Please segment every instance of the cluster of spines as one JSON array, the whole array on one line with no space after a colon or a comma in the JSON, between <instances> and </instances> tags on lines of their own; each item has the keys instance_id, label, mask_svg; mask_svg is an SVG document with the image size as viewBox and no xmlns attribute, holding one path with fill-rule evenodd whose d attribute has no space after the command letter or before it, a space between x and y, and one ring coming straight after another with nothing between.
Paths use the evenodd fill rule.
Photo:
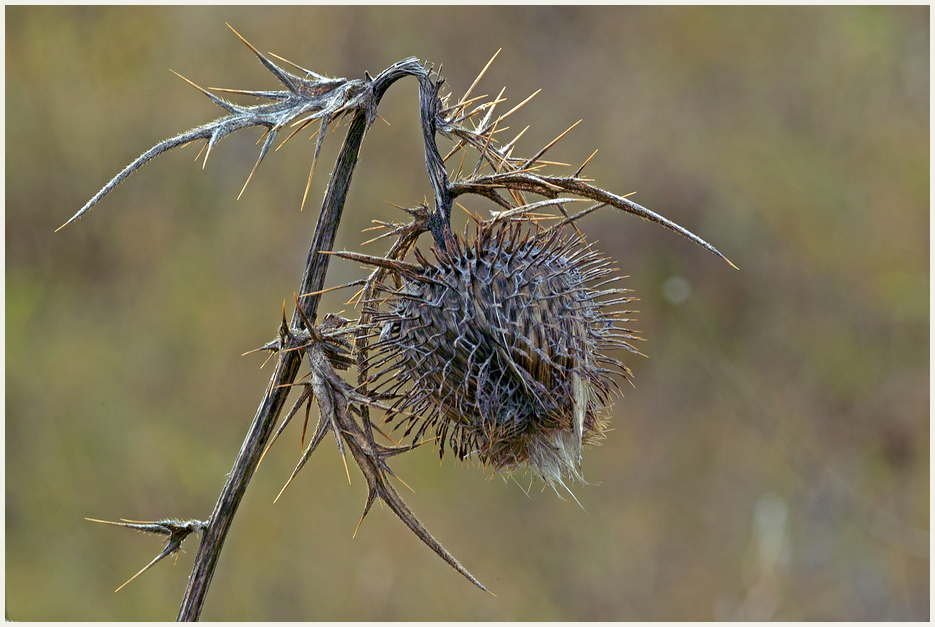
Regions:
<instances>
[{"instance_id":1,"label":"cluster of spines","mask_svg":"<svg viewBox=\"0 0 935 627\"><path fill-rule=\"evenodd\" d=\"M550 232L536 226L497 222L479 224L473 242L463 235L450 237L444 250L433 248L435 264L415 250L418 265L410 264L399 274L403 284L381 308L370 311L381 338L374 343L369 365L376 369L369 379L378 397L394 399L387 419L407 428L403 436L418 440L432 430L441 456L447 443L461 460L474 452L483 464L509 471L531 459L529 447L557 432L575 433L575 400L582 405L576 449L601 435L600 408L606 405L616 383L611 374L628 375L625 365L603 351L631 348L632 332L616 325L618 313L606 313L605 308L630 301L623 290L588 287L614 271L610 261L576 238L564 238L558 230ZM586 391L584 396L574 388L575 376Z\"/></svg>"}]
</instances>

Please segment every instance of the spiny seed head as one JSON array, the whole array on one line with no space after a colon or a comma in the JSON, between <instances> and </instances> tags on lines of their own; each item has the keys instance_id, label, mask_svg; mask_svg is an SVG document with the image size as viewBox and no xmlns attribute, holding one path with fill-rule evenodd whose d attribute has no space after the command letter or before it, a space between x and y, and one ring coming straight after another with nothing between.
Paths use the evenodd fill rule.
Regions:
<instances>
[{"instance_id":1,"label":"spiny seed head","mask_svg":"<svg viewBox=\"0 0 935 627\"><path fill-rule=\"evenodd\" d=\"M581 447L601 438L606 425L602 414L616 385L611 375L627 376L629 372L621 362L603 353L609 349L635 350L626 341L634 338L631 331L618 326L626 312L607 312L605 306L628 302L621 289L598 290L593 283L614 273L610 260L596 252L580 236L566 237L557 230L547 231L532 223L501 223L480 223L473 241L457 236L447 238L446 250L431 249L437 261L431 264L417 248L415 254L420 266L408 265L398 273L402 287L373 312L373 322L381 332L370 361L377 371L370 381L378 381L375 391L396 399L388 419L417 440L433 430L442 457L447 444L461 460L474 453L483 464L496 470L512 471L525 465L553 486L569 476L581 480L579 465Z\"/></svg>"}]
</instances>

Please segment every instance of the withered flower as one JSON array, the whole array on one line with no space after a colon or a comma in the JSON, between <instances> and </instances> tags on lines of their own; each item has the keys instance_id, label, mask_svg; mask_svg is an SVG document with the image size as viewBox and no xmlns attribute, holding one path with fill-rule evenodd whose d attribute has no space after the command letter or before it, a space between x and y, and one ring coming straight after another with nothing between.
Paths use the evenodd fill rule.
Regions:
<instances>
[{"instance_id":1,"label":"withered flower","mask_svg":"<svg viewBox=\"0 0 935 627\"><path fill-rule=\"evenodd\" d=\"M392 268L403 286L371 312L380 337L374 344L370 362L379 366L371 377L377 397L396 398L387 417L416 441L433 431L440 456L448 445L460 460L474 453L483 465L499 471L527 467L554 487L568 477L580 480L580 448L602 438L605 424L602 414L617 384L611 374L629 375L622 362L606 354L606 350L623 349L638 353L627 341L636 339L631 330L618 326L629 311L609 311L610 307L631 301L622 288L600 289L615 280L612 263L577 235L564 235L560 228L544 229L533 221L514 222L497 220L477 223L475 237L449 236L444 249L433 247L434 264L416 249L417 264L396 263Z\"/></svg>"}]
</instances>

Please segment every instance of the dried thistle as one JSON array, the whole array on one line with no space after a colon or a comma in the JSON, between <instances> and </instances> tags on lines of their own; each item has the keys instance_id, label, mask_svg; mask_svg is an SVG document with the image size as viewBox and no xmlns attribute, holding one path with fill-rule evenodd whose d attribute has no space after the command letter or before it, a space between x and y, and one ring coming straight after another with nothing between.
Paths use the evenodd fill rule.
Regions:
<instances>
[{"instance_id":1,"label":"dried thistle","mask_svg":"<svg viewBox=\"0 0 935 627\"><path fill-rule=\"evenodd\" d=\"M397 397L386 420L406 426L405 435L419 442L427 431L433 431L442 457L447 443L460 460L474 454L485 465L499 471L527 466L554 487L568 477L579 479L580 448L602 438L605 424L602 413L617 382L610 375L630 373L622 363L605 352L620 348L638 353L627 341L636 339L631 330L617 326L628 311L612 313L606 308L629 302L624 289L598 289L614 281L612 263L578 238L563 235L560 229L543 229L534 222L514 223L502 219L478 223L473 241L461 236L448 237L445 249L433 248L434 264L416 249L418 265L397 263L392 267L403 287L370 313L380 334L370 360L382 365L371 377L377 397Z\"/></svg>"},{"instance_id":2,"label":"dried thistle","mask_svg":"<svg viewBox=\"0 0 935 627\"><path fill-rule=\"evenodd\" d=\"M421 524L391 484L388 458L412 450L429 431L443 456L446 444L462 459L472 454L492 469L510 471L526 465L552 485L563 485L566 478L579 479L580 448L603 437L605 410L619 379L627 378L630 370L606 351L633 348L634 332L622 326L630 312L613 308L631 301L625 290L605 287L617 279L612 263L589 245L574 223L582 217L609 206L669 228L726 260L717 250L696 235L624 197L596 187L580 175L594 154L570 175L546 174L543 168L563 165L542 159L577 123L528 158L512 155L521 132L505 144L497 139L505 121L536 94L494 118L503 90L492 101L470 96L491 63L453 106L439 73L409 57L363 80L331 79L286 61L306 75L302 78L279 67L241 38L286 89L278 91L215 90L266 99L264 104L243 107L198 88L229 114L219 119L161 142L130 163L65 224L75 221L133 172L161 153L204 138L207 157L220 139L241 129L264 126L266 137L248 183L281 129L290 124L297 128L285 140L320 119L309 184L328 124L348 115L348 132L329 181L291 322L284 315L277 339L261 347L278 355L274 373L210 519L197 525L172 521L126 524L170 536L167 546L148 567L177 550L185 537L197 529L204 533L178 619L197 620L236 508L261 458L303 405L308 419L313 399L319 406L319 422L289 482L330 431L345 462L348 450L368 483L368 494L361 521L378 497L433 551L481 589L485 589ZM367 278L338 287L362 286L355 299L363 306L356 322L329 316L315 324L331 251L363 139L390 84L409 75L419 80L419 104L427 173L434 192L434 205L407 209L413 220L403 224L377 223L387 231L376 239L396 238L382 258L345 251L335 254L376 266ZM499 207L490 220L477 219L474 238L451 232L451 210L456 198L469 193L486 198ZM370 408L385 410L389 421L415 439L407 446L386 446L376 443ZM300 395L274 435L275 425L304 358L309 370ZM434 262L415 249L416 264L403 261L425 231L432 232ZM357 385L352 387L336 372L357 365ZM437 133L456 144L443 159L438 151ZM590 200L591 206L571 216L565 205ZM468 149L478 156L469 174L463 168ZM460 152L458 169L445 165ZM544 198L530 203L527 194ZM542 214L555 207L560 215Z\"/></svg>"}]
</instances>

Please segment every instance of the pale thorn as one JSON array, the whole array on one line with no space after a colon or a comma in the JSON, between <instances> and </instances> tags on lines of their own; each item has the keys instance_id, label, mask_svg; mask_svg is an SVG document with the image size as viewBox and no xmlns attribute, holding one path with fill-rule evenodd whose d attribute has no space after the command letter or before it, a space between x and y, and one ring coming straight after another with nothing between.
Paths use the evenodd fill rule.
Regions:
<instances>
[{"instance_id":1,"label":"pale thorn","mask_svg":"<svg viewBox=\"0 0 935 627\"><path fill-rule=\"evenodd\" d=\"M304 210L304 204L305 204L317 163L317 156L313 158L310 170L305 190L304 190L302 202L300 206L300 212ZM314 138L315 136L314 134L310 139ZM315 133L318 134L321 129Z\"/></svg>"},{"instance_id":2,"label":"pale thorn","mask_svg":"<svg viewBox=\"0 0 935 627\"><path fill-rule=\"evenodd\" d=\"M485 144L482 151L480 153L479 158L471 178L476 178L483 164L487 162L487 154L493 133L487 135ZM499 119L494 122L493 128L495 131Z\"/></svg>"},{"instance_id":3,"label":"pale thorn","mask_svg":"<svg viewBox=\"0 0 935 627\"><path fill-rule=\"evenodd\" d=\"M271 353L267 358L261 365L259 369L263 369L265 366L272 358L275 354L276 353Z\"/></svg>"},{"instance_id":4,"label":"pale thorn","mask_svg":"<svg viewBox=\"0 0 935 627\"><path fill-rule=\"evenodd\" d=\"M501 150L511 150L516 142L530 127L528 124L514 139L507 144L502 147Z\"/></svg>"},{"instance_id":5,"label":"pale thorn","mask_svg":"<svg viewBox=\"0 0 935 627\"><path fill-rule=\"evenodd\" d=\"M241 356L245 356L251 354L266 350L273 350L271 346L269 344L253 349L247 351L241 354Z\"/></svg>"},{"instance_id":6,"label":"pale thorn","mask_svg":"<svg viewBox=\"0 0 935 627\"><path fill-rule=\"evenodd\" d=\"M285 72L276 66L271 62L251 44L236 31L229 23L225 23L236 36L260 59L261 63L277 77L291 92L295 93L296 89L292 81Z\"/></svg>"},{"instance_id":7,"label":"pale thorn","mask_svg":"<svg viewBox=\"0 0 935 627\"><path fill-rule=\"evenodd\" d=\"M307 69L296 64L268 50L269 55L285 63L290 65L295 68L304 72L308 75L312 76L319 80L328 80L327 77Z\"/></svg>"},{"instance_id":8,"label":"pale thorn","mask_svg":"<svg viewBox=\"0 0 935 627\"><path fill-rule=\"evenodd\" d=\"M197 162L202 153L209 144L210 140L206 139L204 144L201 148L196 156L193 161Z\"/></svg>"},{"instance_id":9,"label":"pale thorn","mask_svg":"<svg viewBox=\"0 0 935 627\"><path fill-rule=\"evenodd\" d=\"M519 109L527 103L534 97L541 92L541 88L534 92L524 100L520 103L514 107L504 115L500 116L500 121L506 118Z\"/></svg>"},{"instance_id":10,"label":"pale thorn","mask_svg":"<svg viewBox=\"0 0 935 627\"><path fill-rule=\"evenodd\" d=\"M462 101L444 110L449 111L457 109L462 109L476 101L484 98L488 97L488 94L484 94L470 99L471 100Z\"/></svg>"},{"instance_id":11,"label":"pale thorn","mask_svg":"<svg viewBox=\"0 0 935 627\"><path fill-rule=\"evenodd\" d=\"M564 202L591 202L590 199L578 198L557 198L555 199L549 199L503 211L491 211L491 221L499 220L525 214L544 207L557 205Z\"/></svg>"},{"instance_id":12,"label":"pale thorn","mask_svg":"<svg viewBox=\"0 0 935 627\"><path fill-rule=\"evenodd\" d=\"M349 470L346 458L346 452L342 450L342 459L346 473L347 478L349 483L350 486L351 484L351 480L349 472Z\"/></svg>"},{"instance_id":13,"label":"pale thorn","mask_svg":"<svg viewBox=\"0 0 935 627\"><path fill-rule=\"evenodd\" d=\"M597 154L598 150L596 149L585 161L578 169L573 176L574 178L578 178L578 177L586 166L595 155Z\"/></svg>"},{"instance_id":14,"label":"pale thorn","mask_svg":"<svg viewBox=\"0 0 935 627\"><path fill-rule=\"evenodd\" d=\"M459 202L456 201L457 206L460 208L470 217L477 223L484 222L477 213L473 213L470 211Z\"/></svg>"},{"instance_id":15,"label":"pale thorn","mask_svg":"<svg viewBox=\"0 0 935 627\"><path fill-rule=\"evenodd\" d=\"M412 492L414 494L416 493L414 489L409 486L406 482L399 477L393 473L393 477Z\"/></svg>"},{"instance_id":16,"label":"pale thorn","mask_svg":"<svg viewBox=\"0 0 935 627\"><path fill-rule=\"evenodd\" d=\"M362 287L359 291L352 296L344 305L356 305L355 301L361 297L365 287Z\"/></svg>"},{"instance_id":17,"label":"pale thorn","mask_svg":"<svg viewBox=\"0 0 935 627\"><path fill-rule=\"evenodd\" d=\"M304 298L310 296L318 295L346 288L365 284L366 281L363 279L359 279L340 286L336 286L328 288L299 295L300 298Z\"/></svg>"},{"instance_id":18,"label":"pale thorn","mask_svg":"<svg viewBox=\"0 0 935 627\"><path fill-rule=\"evenodd\" d=\"M245 183L237 197L237 201L240 199L247 186L251 180L259 165L260 161L258 160L251 171Z\"/></svg>"},{"instance_id":19,"label":"pale thorn","mask_svg":"<svg viewBox=\"0 0 935 627\"><path fill-rule=\"evenodd\" d=\"M499 96L495 100L489 101L477 106L476 108L469 113L462 116L452 121L455 122L462 122L474 117L480 113L494 107L498 104L506 101L506 99L501 97L505 87L501 91Z\"/></svg>"},{"instance_id":20,"label":"pale thorn","mask_svg":"<svg viewBox=\"0 0 935 627\"><path fill-rule=\"evenodd\" d=\"M148 570L158 562L172 552L168 546L148 564L132 577L114 591L115 594Z\"/></svg>"},{"instance_id":21,"label":"pale thorn","mask_svg":"<svg viewBox=\"0 0 935 627\"><path fill-rule=\"evenodd\" d=\"M363 514L361 516L356 527L352 536L352 539L355 538L364 519L369 510L365 510Z\"/></svg>"},{"instance_id":22,"label":"pale thorn","mask_svg":"<svg viewBox=\"0 0 935 627\"><path fill-rule=\"evenodd\" d=\"M361 230L362 233L367 232L390 228L393 226L389 224L378 220L370 220L378 226L369 227Z\"/></svg>"},{"instance_id":23,"label":"pale thorn","mask_svg":"<svg viewBox=\"0 0 935 627\"><path fill-rule=\"evenodd\" d=\"M175 71L170 69L171 72L205 95L214 102L229 112L232 113L235 108L232 104L211 93Z\"/></svg>"},{"instance_id":24,"label":"pale thorn","mask_svg":"<svg viewBox=\"0 0 935 627\"><path fill-rule=\"evenodd\" d=\"M293 474L288 480L274 500L273 503L275 504L282 495L286 488L290 485L294 478L295 478L296 474Z\"/></svg>"},{"instance_id":25,"label":"pale thorn","mask_svg":"<svg viewBox=\"0 0 935 627\"><path fill-rule=\"evenodd\" d=\"M480 133L485 133L484 129L486 129L491 117L497 103L502 102L502 97L505 90L505 85L499 93L495 100L489 103L489 107L481 124L476 127ZM494 127L497 125L494 122Z\"/></svg>"},{"instance_id":26,"label":"pale thorn","mask_svg":"<svg viewBox=\"0 0 935 627\"><path fill-rule=\"evenodd\" d=\"M534 163L552 147L566 135L583 120L579 120L544 147L535 155L526 161L520 169L525 169Z\"/></svg>"},{"instance_id":27,"label":"pale thorn","mask_svg":"<svg viewBox=\"0 0 935 627\"><path fill-rule=\"evenodd\" d=\"M466 155L466 151L462 151L462 157L460 162L459 164L457 177L458 175L459 179L462 174L462 170L464 161Z\"/></svg>"},{"instance_id":28,"label":"pale thorn","mask_svg":"<svg viewBox=\"0 0 935 627\"><path fill-rule=\"evenodd\" d=\"M462 102L466 101L469 97L471 93L476 86L484 75L494 60L503 48L500 48L491 58L478 75L474 81L468 89L465 94L462 98Z\"/></svg>"},{"instance_id":29,"label":"pale thorn","mask_svg":"<svg viewBox=\"0 0 935 627\"><path fill-rule=\"evenodd\" d=\"M309 119L305 121L282 142L273 152L277 151L281 148L299 132L305 128L309 124L314 120ZM311 137L310 139L315 137L319 131L316 131Z\"/></svg>"}]
</instances>

